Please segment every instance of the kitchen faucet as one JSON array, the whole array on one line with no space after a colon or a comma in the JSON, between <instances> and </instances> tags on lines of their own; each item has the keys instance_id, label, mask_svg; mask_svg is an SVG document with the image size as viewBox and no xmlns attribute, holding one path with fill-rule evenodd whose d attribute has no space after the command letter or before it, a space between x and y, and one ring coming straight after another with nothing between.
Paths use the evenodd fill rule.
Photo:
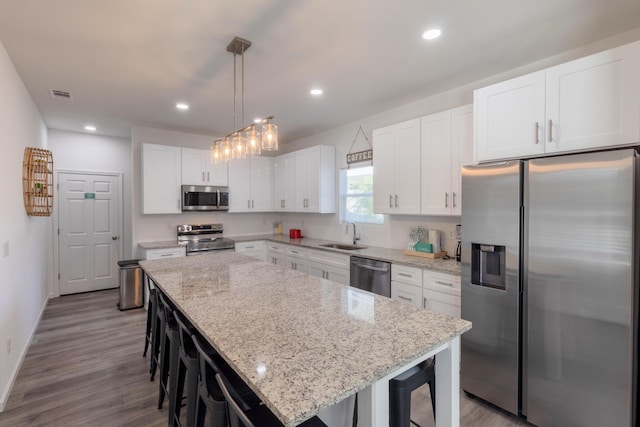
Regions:
<instances>
[{"instance_id":1,"label":"kitchen faucet","mask_svg":"<svg viewBox=\"0 0 640 427\"><path fill-rule=\"evenodd\" d=\"M351 224L353 227L353 245L356 245L358 240L362 239L357 235L356 230L356 224L352 222L350 222L348 223L347 224L347 232L348 230L349 224Z\"/></svg>"}]
</instances>

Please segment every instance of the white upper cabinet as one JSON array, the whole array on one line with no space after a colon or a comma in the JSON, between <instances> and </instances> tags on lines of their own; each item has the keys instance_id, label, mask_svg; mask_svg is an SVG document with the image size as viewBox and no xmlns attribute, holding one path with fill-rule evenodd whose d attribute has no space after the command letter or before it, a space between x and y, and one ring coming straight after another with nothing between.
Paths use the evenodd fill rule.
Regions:
<instances>
[{"instance_id":1,"label":"white upper cabinet","mask_svg":"<svg viewBox=\"0 0 640 427\"><path fill-rule=\"evenodd\" d=\"M373 131L374 170L373 175L373 193L374 212L379 213L402 214L420 214L420 119L415 119L379 129Z\"/></svg>"},{"instance_id":2,"label":"white upper cabinet","mask_svg":"<svg viewBox=\"0 0 640 427\"><path fill-rule=\"evenodd\" d=\"M421 118L421 168L423 176L421 186L421 214L426 215L461 215L461 166L473 163L473 110L472 105L464 106L434 114Z\"/></svg>"},{"instance_id":3,"label":"white upper cabinet","mask_svg":"<svg viewBox=\"0 0 640 427\"><path fill-rule=\"evenodd\" d=\"M141 148L142 170L142 191L143 195L142 214L168 214L181 213L180 195L181 191L181 149L177 147L151 144L142 144Z\"/></svg>"},{"instance_id":4,"label":"white upper cabinet","mask_svg":"<svg viewBox=\"0 0 640 427\"><path fill-rule=\"evenodd\" d=\"M545 78L544 71L540 71L474 91L474 101L477 159L481 161L505 158L522 157L539 155L544 153L544 125L545 103L544 94Z\"/></svg>"},{"instance_id":5,"label":"white upper cabinet","mask_svg":"<svg viewBox=\"0 0 640 427\"><path fill-rule=\"evenodd\" d=\"M186 148L182 148L182 178L181 180L183 185L203 185L228 186L227 171L227 162L222 162L215 164L212 158L210 150L205 150Z\"/></svg>"},{"instance_id":6,"label":"white upper cabinet","mask_svg":"<svg viewBox=\"0 0 640 427\"><path fill-rule=\"evenodd\" d=\"M301 150L295 152L295 211L302 212L325 213L335 213L335 147L320 145Z\"/></svg>"},{"instance_id":7,"label":"white upper cabinet","mask_svg":"<svg viewBox=\"0 0 640 427\"><path fill-rule=\"evenodd\" d=\"M228 166L229 194L229 212L264 212L271 211L273 206L272 187L272 159L268 157L256 156L250 156L245 159L235 159L230 161Z\"/></svg>"},{"instance_id":8,"label":"white upper cabinet","mask_svg":"<svg viewBox=\"0 0 640 427\"><path fill-rule=\"evenodd\" d=\"M479 161L529 157L554 153L580 151L636 143L640 141L640 84L637 77L640 73L640 41L477 90L474 94L475 121L477 157Z\"/></svg>"},{"instance_id":9,"label":"white upper cabinet","mask_svg":"<svg viewBox=\"0 0 640 427\"><path fill-rule=\"evenodd\" d=\"M275 211L291 211L295 210L296 193L296 180L295 153L289 153L275 157L273 161L274 183L274 198L273 202Z\"/></svg>"}]
</instances>

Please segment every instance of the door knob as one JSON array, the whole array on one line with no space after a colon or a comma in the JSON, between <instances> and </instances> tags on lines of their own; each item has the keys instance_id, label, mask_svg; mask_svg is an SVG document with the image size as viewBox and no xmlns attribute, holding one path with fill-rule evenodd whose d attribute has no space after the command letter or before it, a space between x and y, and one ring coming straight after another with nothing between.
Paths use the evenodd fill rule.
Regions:
<instances>
[{"instance_id":1,"label":"door knob","mask_svg":"<svg viewBox=\"0 0 640 427\"><path fill-rule=\"evenodd\" d=\"M118 239L118 236L112 236L112 240L114 240L114 241Z\"/></svg>"}]
</instances>

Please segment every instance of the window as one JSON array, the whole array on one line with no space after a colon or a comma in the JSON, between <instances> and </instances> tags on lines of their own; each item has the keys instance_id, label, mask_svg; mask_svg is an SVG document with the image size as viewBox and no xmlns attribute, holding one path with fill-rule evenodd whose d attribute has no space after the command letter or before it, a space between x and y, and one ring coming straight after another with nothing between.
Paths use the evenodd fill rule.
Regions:
<instances>
[{"instance_id":1,"label":"window","mask_svg":"<svg viewBox=\"0 0 640 427\"><path fill-rule=\"evenodd\" d=\"M384 220L383 214L373 214L373 167L371 166L352 168L341 171L340 179L341 183L341 221L348 222L383 224Z\"/></svg>"}]
</instances>

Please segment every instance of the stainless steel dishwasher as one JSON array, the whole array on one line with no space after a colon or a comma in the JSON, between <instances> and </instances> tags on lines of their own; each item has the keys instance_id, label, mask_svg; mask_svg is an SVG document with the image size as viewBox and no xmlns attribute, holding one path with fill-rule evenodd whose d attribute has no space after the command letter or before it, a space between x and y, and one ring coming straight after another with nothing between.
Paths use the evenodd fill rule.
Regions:
<instances>
[{"instance_id":1,"label":"stainless steel dishwasher","mask_svg":"<svg viewBox=\"0 0 640 427\"><path fill-rule=\"evenodd\" d=\"M365 258L355 256L351 256L350 275L350 286L388 297L391 297L391 263Z\"/></svg>"}]
</instances>

